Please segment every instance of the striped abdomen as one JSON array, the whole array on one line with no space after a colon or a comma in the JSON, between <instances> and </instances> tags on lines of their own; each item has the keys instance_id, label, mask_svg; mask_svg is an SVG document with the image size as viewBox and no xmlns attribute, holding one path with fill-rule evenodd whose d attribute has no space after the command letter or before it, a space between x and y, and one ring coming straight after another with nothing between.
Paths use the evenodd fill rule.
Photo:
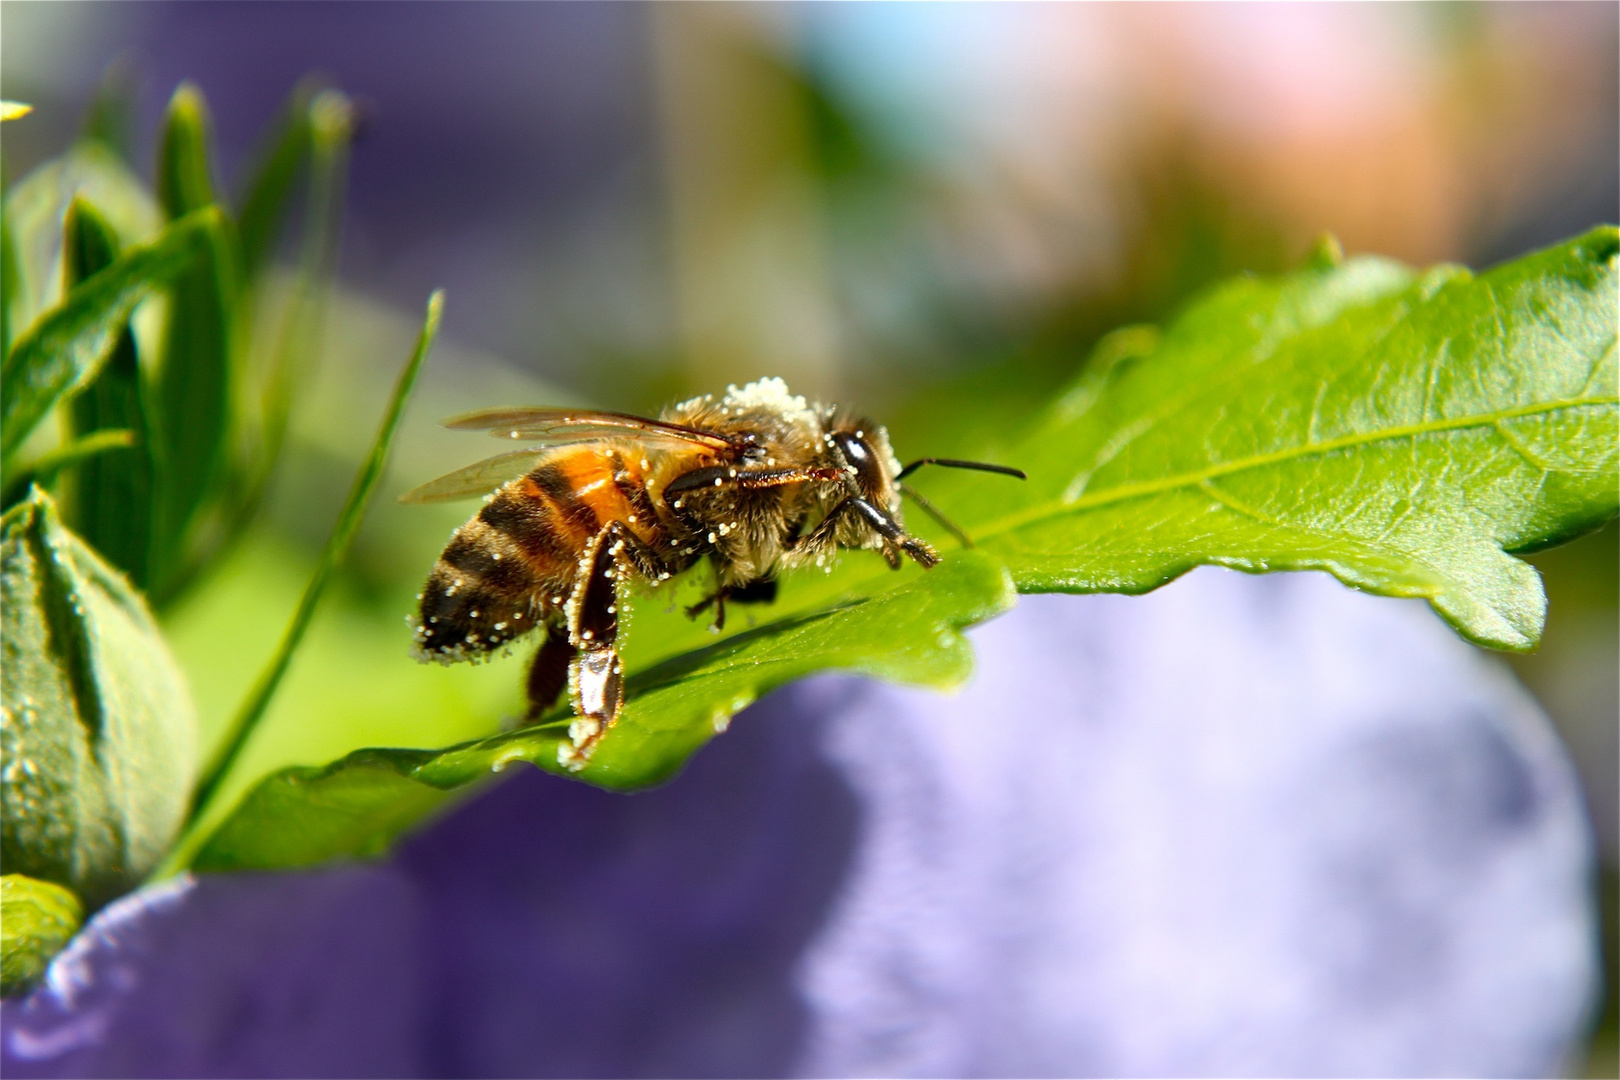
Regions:
<instances>
[{"instance_id":1,"label":"striped abdomen","mask_svg":"<svg viewBox=\"0 0 1620 1080\"><path fill-rule=\"evenodd\" d=\"M595 445L554 451L544 456L530 473L503 486L475 517L459 528L433 568L422 595L416 641L424 657L451 661L491 651L561 615L580 575L580 560L607 522L622 521L651 548L660 548L662 527L647 488L643 459L630 460L614 446Z\"/></svg>"}]
</instances>

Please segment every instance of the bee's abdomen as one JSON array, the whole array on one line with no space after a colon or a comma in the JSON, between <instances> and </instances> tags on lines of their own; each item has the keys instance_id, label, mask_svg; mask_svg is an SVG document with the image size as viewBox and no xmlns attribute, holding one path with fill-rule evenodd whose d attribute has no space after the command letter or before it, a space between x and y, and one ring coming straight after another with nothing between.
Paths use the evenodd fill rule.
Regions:
<instances>
[{"instance_id":1,"label":"bee's abdomen","mask_svg":"<svg viewBox=\"0 0 1620 1080\"><path fill-rule=\"evenodd\" d=\"M458 530L437 561L422 594L416 638L420 653L429 658L451 661L493 651L540 626L569 593L583 545L575 546L573 530L559 527L554 504L532 491L526 478L502 489L482 511Z\"/></svg>"}]
</instances>

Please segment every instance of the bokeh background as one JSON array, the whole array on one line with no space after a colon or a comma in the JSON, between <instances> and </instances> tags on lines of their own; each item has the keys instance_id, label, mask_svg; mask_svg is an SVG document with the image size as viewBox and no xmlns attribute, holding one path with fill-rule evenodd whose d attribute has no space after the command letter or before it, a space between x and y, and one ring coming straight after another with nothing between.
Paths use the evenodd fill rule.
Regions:
<instances>
[{"instance_id":1,"label":"bokeh background","mask_svg":"<svg viewBox=\"0 0 1620 1080\"><path fill-rule=\"evenodd\" d=\"M651 411L672 397L774 373L815 397L856 401L887 420L904 452L959 452L1023 416L1077 369L1100 334L1129 321L1160 321L1219 276L1293 266L1324 230L1351 251L1483 267L1620 216L1619 11L1613 3L1417 4L760 5L8 2L0 6L3 96L35 104L33 116L5 127L4 168L13 182L72 143L96 94L113 85L131 101L124 151L145 176L162 107L181 79L195 80L212 106L227 191L291 86L316 72L357 99L365 121L353 161L338 294L314 383L304 393L271 505L249 540L169 621L210 732L225 721L278 638L370 437L428 291L447 288L446 331L400 441L385 496L470 460L481 448L433 427L435 417L488 403L557 402ZM518 706L512 665L450 671L405 664L403 616L438 546L466 508L406 508L380 502L235 784L283 764L327 760L360 745L436 745L489 732ZM1538 557L1552 602L1541 652L1507 660L1555 721L1580 769L1601 850L1611 973L1620 842L1616 527ZM1586 1067L1614 1076L1614 995Z\"/></svg>"}]
</instances>

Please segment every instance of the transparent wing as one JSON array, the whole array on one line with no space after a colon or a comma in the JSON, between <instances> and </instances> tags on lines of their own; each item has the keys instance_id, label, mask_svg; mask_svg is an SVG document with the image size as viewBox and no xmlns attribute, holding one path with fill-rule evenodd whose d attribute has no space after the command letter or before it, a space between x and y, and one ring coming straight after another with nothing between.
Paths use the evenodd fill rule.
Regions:
<instances>
[{"instance_id":1,"label":"transparent wing","mask_svg":"<svg viewBox=\"0 0 1620 1080\"><path fill-rule=\"evenodd\" d=\"M551 446L532 446L500 454L455 471L412 489L399 496L399 502L416 504L449 501L488 494L503 484L532 470L541 456Z\"/></svg>"},{"instance_id":2,"label":"transparent wing","mask_svg":"<svg viewBox=\"0 0 1620 1080\"><path fill-rule=\"evenodd\" d=\"M720 450L733 448L731 442L723 436L698 429L627 414L586 410L539 407L535 408L495 408L459 415L443 422L445 427L458 430L486 430L495 438L519 439L542 445L557 445L607 437L633 440L657 445L689 448L694 445Z\"/></svg>"}]
</instances>

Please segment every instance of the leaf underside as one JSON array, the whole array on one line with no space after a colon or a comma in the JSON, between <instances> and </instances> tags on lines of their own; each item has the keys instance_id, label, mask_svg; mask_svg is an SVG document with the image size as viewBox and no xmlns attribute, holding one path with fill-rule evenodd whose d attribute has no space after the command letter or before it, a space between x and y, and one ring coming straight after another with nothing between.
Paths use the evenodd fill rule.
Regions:
<instances>
[{"instance_id":1,"label":"leaf underside","mask_svg":"<svg viewBox=\"0 0 1620 1080\"><path fill-rule=\"evenodd\" d=\"M1422 273L1373 257L1309 267L1278 279L1240 278L1199 300L1164 332L1132 327L1107 338L1074 384L992 458L1027 470L1027 484L988 485L983 477L942 472L918 483L979 542L977 552L951 551L939 569L884 578L849 552L837 577L790 577L770 623L696 649L674 620L640 616L627 653L632 698L579 779L605 787L629 790L665 780L735 712L771 688L818 671L843 670L938 687L962 681L972 658L960 630L1009 607L1011 591L1146 592L1201 564L1251 571L1324 569L1352 586L1385 595L1425 597L1468 639L1497 648L1528 649L1537 642L1546 606L1537 574L1512 554L1563 541L1616 514L1616 230L1607 227L1478 276L1445 265ZM206 870L297 865L382 850L391 836L440 804L448 792L517 760L554 770L567 719L440 751L363 750L324 768L286 769L263 780L201 845L193 865Z\"/></svg>"}]
</instances>

